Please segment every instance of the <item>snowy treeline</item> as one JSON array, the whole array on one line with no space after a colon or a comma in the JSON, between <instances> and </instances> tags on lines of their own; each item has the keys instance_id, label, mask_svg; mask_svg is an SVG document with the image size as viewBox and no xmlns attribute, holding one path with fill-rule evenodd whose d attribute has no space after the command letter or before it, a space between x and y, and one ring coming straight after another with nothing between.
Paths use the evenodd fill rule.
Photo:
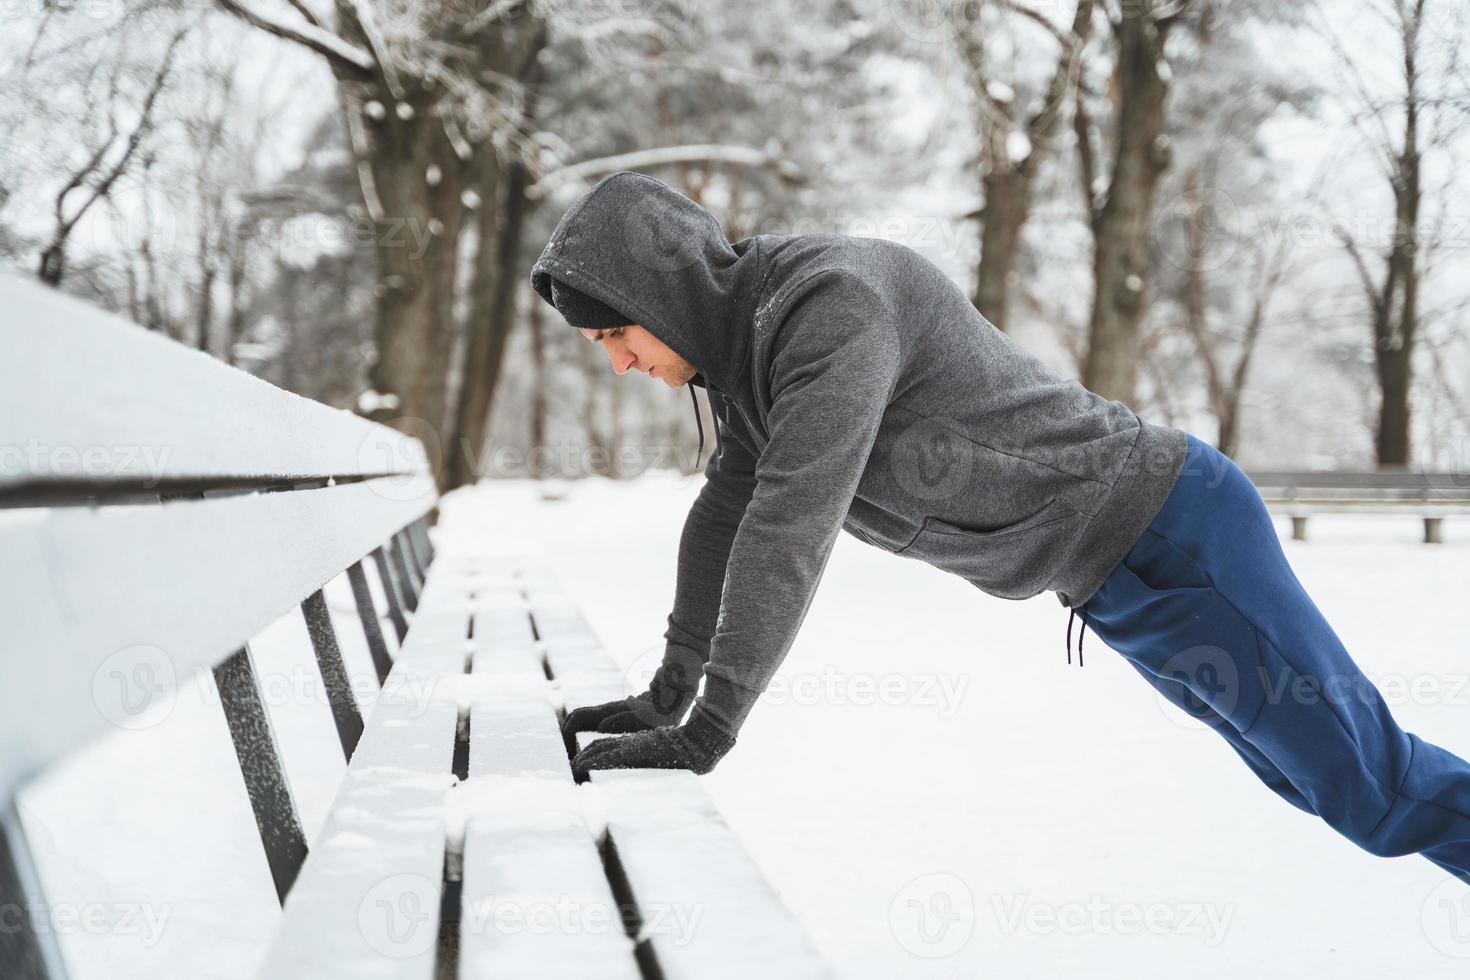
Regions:
<instances>
[{"instance_id":1,"label":"snowy treeline","mask_svg":"<svg viewBox=\"0 0 1470 980\"><path fill-rule=\"evenodd\" d=\"M479 475L631 475L651 467L692 467L695 429L686 394L612 375L603 357L531 297L525 275L565 206L607 171L638 168L671 183L719 215L730 238L824 230L898 238L930 256L969 291L983 314L1064 373L1154 419L1210 437L1246 465L1470 465L1470 334L1465 327L1469 227L1460 162L1470 148L1467 0L1329 0L1293 6L1250 0L823 0L726 5L667 0L95 0L71 4L11 5L0 50L0 265L76 293L301 393L395 422L428 442L447 488Z\"/></svg>"}]
</instances>

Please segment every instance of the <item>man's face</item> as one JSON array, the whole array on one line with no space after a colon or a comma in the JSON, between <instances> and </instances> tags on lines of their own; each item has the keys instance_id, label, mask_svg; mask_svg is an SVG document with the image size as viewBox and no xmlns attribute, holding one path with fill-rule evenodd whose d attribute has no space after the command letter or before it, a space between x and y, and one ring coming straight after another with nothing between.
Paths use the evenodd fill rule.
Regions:
<instances>
[{"instance_id":1,"label":"man's face","mask_svg":"<svg viewBox=\"0 0 1470 980\"><path fill-rule=\"evenodd\" d=\"M581 329L582 335L592 341L601 343L616 373L622 375L631 368L663 381L671 387L684 386L698 370L650 332L635 323L624 326L601 330Z\"/></svg>"}]
</instances>

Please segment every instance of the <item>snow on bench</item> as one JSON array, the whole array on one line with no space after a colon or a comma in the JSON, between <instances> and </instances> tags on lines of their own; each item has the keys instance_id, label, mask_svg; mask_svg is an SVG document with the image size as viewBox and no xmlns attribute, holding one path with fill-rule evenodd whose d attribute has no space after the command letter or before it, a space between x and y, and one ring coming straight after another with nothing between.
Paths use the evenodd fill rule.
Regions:
<instances>
[{"instance_id":1,"label":"snow on bench","mask_svg":"<svg viewBox=\"0 0 1470 980\"><path fill-rule=\"evenodd\" d=\"M136 727L197 672L211 671L241 766L242 778L278 894L286 895L306 854L306 844L249 652L251 637L293 610L305 619L344 756L352 756L364 727L321 590L344 571L351 580L365 639L382 677L391 663L379 616L412 609L432 551L425 523L437 497L421 444L391 429L289 393L31 280L0 275L7 357L0 358L0 574L9 627L0 666L0 909L32 910L0 929L0 978L64 977L57 928L31 919L48 908L16 801L24 786L62 757L111 729Z\"/></svg>"},{"instance_id":2,"label":"snow on bench","mask_svg":"<svg viewBox=\"0 0 1470 980\"><path fill-rule=\"evenodd\" d=\"M625 677L546 569L477 553L470 534L426 522L438 500L422 447L395 431L290 394L43 286L0 275L0 304L9 312L16 355L0 363L0 587L13 610L0 690L0 908L44 908L39 878L15 803L24 784L68 752L131 718L137 688L166 693L207 668L215 682L283 915L256 972L264 980L351 978L827 976L827 970L690 772L605 773L576 786L558 724L566 711L626 695ZM251 637L295 608L305 620L347 769L319 837L309 852L249 648ZM345 573L381 690L366 716L352 691L323 589ZM55 932L26 920L22 929L0 929L0 978L59 980L66 975Z\"/></svg>"},{"instance_id":3,"label":"snow on bench","mask_svg":"<svg viewBox=\"0 0 1470 980\"><path fill-rule=\"evenodd\" d=\"M624 676L543 568L450 552L457 535L451 522L439 527L440 550L403 647L315 851L285 906L282 928L258 975L264 978L562 977L599 978L764 976L816 977L830 974L690 772L616 773L581 788L574 783L557 711L625 695ZM658 853L672 841L688 867L677 867Z\"/></svg>"}]
</instances>

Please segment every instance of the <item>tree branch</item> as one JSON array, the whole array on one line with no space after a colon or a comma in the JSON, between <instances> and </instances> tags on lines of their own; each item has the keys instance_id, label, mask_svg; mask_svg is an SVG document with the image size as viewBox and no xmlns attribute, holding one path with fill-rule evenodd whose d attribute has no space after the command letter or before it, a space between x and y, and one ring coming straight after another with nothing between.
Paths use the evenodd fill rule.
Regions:
<instances>
[{"instance_id":1,"label":"tree branch","mask_svg":"<svg viewBox=\"0 0 1470 980\"><path fill-rule=\"evenodd\" d=\"M369 53L349 43L337 35L309 23L301 26L285 24L262 15L237 0L216 0L217 5L226 12L253 26L277 37L300 45L324 57L335 66L351 74L370 76L375 66L373 58Z\"/></svg>"},{"instance_id":2,"label":"tree branch","mask_svg":"<svg viewBox=\"0 0 1470 980\"><path fill-rule=\"evenodd\" d=\"M1355 241L1343 226L1335 224L1334 229L1352 260L1360 278L1371 307L1376 311L1381 309L1384 301L1373 281L1371 273Z\"/></svg>"},{"instance_id":3,"label":"tree branch","mask_svg":"<svg viewBox=\"0 0 1470 980\"><path fill-rule=\"evenodd\" d=\"M778 154L748 147L714 144L689 145L648 149L585 161L541 174L535 183L526 189L528 199L537 200L549 193L558 185L618 171L655 167L679 163L718 162L750 167L774 167L782 178L792 182L800 182L806 179L798 167Z\"/></svg>"},{"instance_id":4,"label":"tree branch","mask_svg":"<svg viewBox=\"0 0 1470 980\"><path fill-rule=\"evenodd\" d=\"M298 11L307 22L315 27L325 29L325 25L319 19L302 0L288 0L291 6Z\"/></svg>"}]
</instances>

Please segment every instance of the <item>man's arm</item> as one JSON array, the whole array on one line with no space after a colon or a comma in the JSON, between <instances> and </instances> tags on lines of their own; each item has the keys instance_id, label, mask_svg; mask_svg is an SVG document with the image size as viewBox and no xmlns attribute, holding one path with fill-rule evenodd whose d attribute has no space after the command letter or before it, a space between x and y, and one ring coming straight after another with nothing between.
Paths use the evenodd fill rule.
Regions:
<instances>
[{"instance_id":1,"label":"man's arm","mask_svg":"<svg viewBox=\"0 0 1470 980\"><path fill-rule=\"evenodd\" d=\"M667 647L652 689L658 717L650 720L657 724L674 724L681 720L697 692L715 630L731 547L756 485L756 459L715 411L715 421L719 429L720 453L712 455L705 468L706 481L686 517L679 545L675 597L664 635ZM669 692L666 704L659 704L659 688Z\"/></svg>"},{"instance_id":2,"label":"man's arm","mask_svg":"<svg viewBox=\"0 0 1470 980\"><path fill-rule=\"evenodd\" d=\"M808 610L864 470L899 373L900 341L876 294L858 279L845 274L830 274L802 298L781 325L772 366L769 439L755 467L757 485L731 547L720 612L705 672L705 689L691 714L733 739L791 647Z\"/></svg>"},{"instance_id":3,"label":"man's arm","mask_svg":"<svg viewBox=\"0 0 1470 980\"><path fill-rule=\"evenodd\" d=\"M899 373L901 354L898 337L876 294L859 280L844 274L831 274L801 298L779 327L772 367L772 404L767 420L770 437L754 466L755 486L730 546L715 629L710 643L704 690L683 726L658 728L594 742L575 757L572 770L580 781L593 769L659 767L708 772L733 746L740 727L787 654L804 619L867 462Z\"/></svg>"}]
</instances>

